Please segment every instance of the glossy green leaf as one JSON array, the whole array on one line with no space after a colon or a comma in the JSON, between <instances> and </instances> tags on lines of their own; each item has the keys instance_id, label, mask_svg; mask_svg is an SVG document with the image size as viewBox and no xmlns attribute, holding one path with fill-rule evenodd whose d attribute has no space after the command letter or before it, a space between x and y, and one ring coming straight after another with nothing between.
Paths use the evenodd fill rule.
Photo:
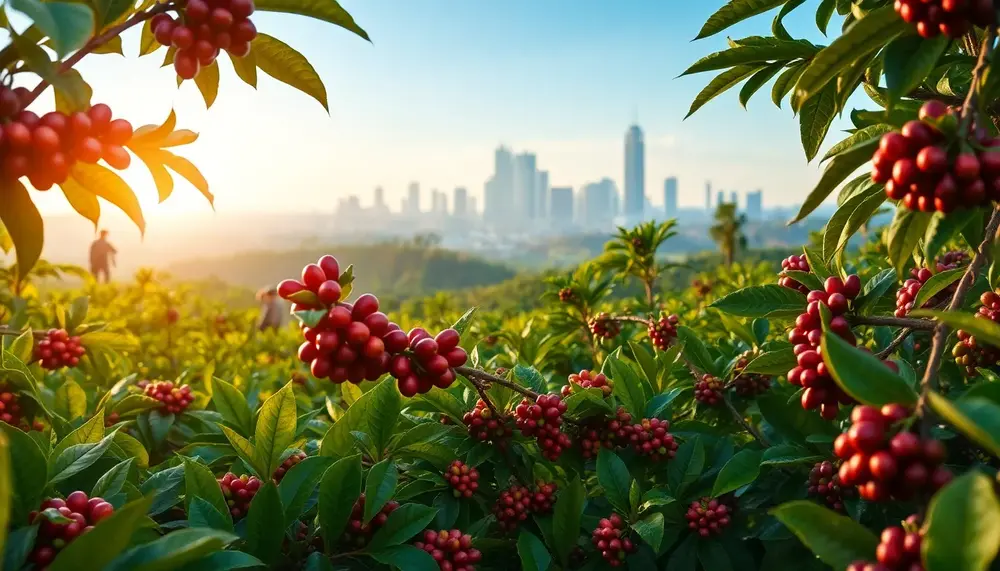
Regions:
<instances>
[{"instance_id":1,"label":"glossy green leaf","mask_svg":"<svg viewBox=\"0 0 1000 571\"><path fill-rule=\"evenodd\" d=\"M738 290L715 301L709 306L730 314L745 317L795 317L801 313L806 304L806 296L795 290L776 285L765 285L763 286L752 286Z\"/></svg>"},{"instance_id":2,"label":"glossy green leaf","mask_svg":"<svg viewBox=\"0 0 1000 571\"><path fill-rule=\"evenodd\" d=\"M355 22L351 15L335 0L260 0L255 3L256 10L268 12L280 12L300 15L318 19L337 25L354 33L369 41L368 34L359 26Z\"/></svg>"},{"instance_id":3,"label":"glossy green leaf","mask_svg":"<svg viewBox=\"0 0 1000 571\"><path fill-rule=\"evenodd\" d=\"M701 39L718 33L739 22L772 9L784 3L787 0L731 0L712 15L704 25L695 39Z\"/></svg>"},{"instance_id":4,"label":"glossy green leaf","mask_svg":"<svg viewBox=\"0 0 1000 571\"><path fill-rule=\"evenodd\" d=\"M267 564L275 562L281 551L284 538L285 521L281 516L284 511L277 488L272 481L267 481L258 491L251 502L247 518L247 551Z\"/></svg>"},{"instance_id":5,"label":"glossy green leaf","mask_svg":"<svg viewBox=\"0 0 1000 571\"><path fill-rule=\"evenodd\" d=\"M957 311L952 312L926 309L911 310L910 317L931 317L954 328L962 330L976 337L977 343L1000 347L1000 325L988 319L976 319L973 314Z\"/></svg>"},{"instance_id":6,"label":"glossy green leaf","mask_svg":"<svg viewBox=\"0 0 1000 571\"><path fill-rule=\"evenodd\" d=\"M237 454L243 461L248 466L256 472L262 468L255 467L255 457L254 446L245 438L227 426L220 426L221 430ZM257 473L258 476L266 477L268 475Z\"/></svg>"},{"instance_id":7,"label":"glossy green leaf","mask_svg":"<svg viewBox=\"0 0 1000 571\"><path fill-rule=\"evenodd\" d=\"M184 464L156 472L143 483L139 490L145 495L153 495L153 501L149 509L149 515L155 515L165 512L179 502L184 483Z\"/></svg>"},{"instance_id":8,"label":"glossy green leaf","mask_svg":"<svg viewBox=\"0 0 1000 571\"><path fill-rule=\"evenodd\" d=\"M192 499L198 497L207 502L228 520L230 520L230 514L228 505L217 480L209 468L188 458L184 458L185 504L189 511ZM231 523L229 529L231 532Z\"/></svg>"},{"instance_id":9,"label":"glossy green leaf","mask_svg":"<svg viewBox=\"0 0 1000 571\"><path fill-rule=\"evenodd\" d=\"M261 476L273 474L281 462L281 455L291 444L295 437L297 416L295 398L292 388L292 383L290 382L266 400L259 411L254 436L254 458L257 466L266 471Z\"/></svg>"},{"instance_id":10,"label":"glossy green leaf","mask_svg":"<svg viewBox=\"0 0 1000 571\"><path fill-rule=\"evenodd\" d=\"M96 443L76 444L64 449L57 455L50 456L49 477L49 484L54 484L69 478L92 465L103 456L113 442L114 434L110 434Z\"/></svg>"},{"instance_id":11,"label":"glossy green leaf","mask_svg":"<svg viewBox=\"0 0 1000 571\"><path fill-rule=\"evenodd\" d=\"M786 503L775 508L770 512L786 526L821 560L835 569L845 569L854 561L869 559L873 556L878 540L871 531L847 517L836 513L815 503L803 500Z\"/></svg>"},{"instance_id":12,"label":"glossy green leaf","mask_svg":"<svg viewBox=\"0 0 1000 571\"><path fill-rule=\"evenodd\" d=\"M818 51L817 47L807 42L799 40L790 41L774 39L764 44L739 46L710 54L700 59L680 75L686 75L728 68L739 65L754 64L764 65L776 61L784 61L810 57Z\"/></svg>"},{"instance_id":13,"label":"glossy green leaf","mask_svg":"<svg viewBox=\"0 0 1000 571\"><path fill-rule=\"evenodd\" d=\"M927 40L915 34L897 37L886 46L884 52L885 81L889 98L892 103L910 93L921 84L934 69L945 52L951 40L948 36L942 34Z\"/></svg>"},{"instance_id":14,"label":"glossy green leaf","mask_svg":"<svg viewBox=\"0 0 1000 571\"><path fill-rule=\"evenodd\" d=\"M220 76L218 61L213 61L210 65L201 67L200 72L195 76L194 81L200 92L205 102L206 108L210 108L215 101L218 95Z\"/></svg>"},{"instance_id":15,"label":"glossy green leaf","mask_svg":"<svg viewBox=\"0 0 1000 571\"><path fill-rule=\"evenodd\" d=\"M698 369L698 370L709 374L718 375L714 362L706 346L695 332L686 326L678 326L677 329L679 341L682 346L682 351L684 359Z\"/></svg>"},{"instance_id":16,"label":"glossy green leaf","mask_svg":"<svg viewBox=\"0 0 1000 571\"><path fill-rule=\"evenodd\" d=\"M800 139L808 161L812 160L818 152L828 132L836 113L836 85L832 82L814 96L805 101L799 109L800 131Z\"/></svg>"},{"instance_id":17,"label":"glossy green leaf","mask_svg":"<svg viewBox=\"0 0 1000 571\"><path fill-rule=\"evenodd\" d=\"M870 160L873 150L862 144L833 158L827 165L822 174L818 183L810 192L794 219L789 222L794 223L804 219L823 203L826 199L845 179L852 174L862 165Z\"/></svg>"},{"instance_id":18,"label":"glossy green leaf","mask_svg":"<svg viewBox=\"0 0 1000 571\"><path fill-rule=\"evenodd\" d=\"M3 432L0 432L0 497L11 498L16 489L14 483L14 469L12 463L11 443ZM4 553L6 545L9 523L11 522L13 509L13 501L3 501L0 505L0 553Z\"/></svg>"},{"instance_id":19,"label":"glossy green leaf","mask_svg":"<svg viewBox=\"0 0 1000 571\"><path fill-rule=\"evenodd\" d=\"M534 534L522 529L517 540L517 550L521 563L520 568L525 571L548 571L552 559L544 544Z\"/></svg>"},{"instance_id":20,"label":"glossy green leaf","mask_svg":"<svg viewBox=\"0 0 1000 571\"><path fill-rule=\"evenodd\" d=\"M365 487L365 499L364 523L370 522L373 518L392 497L395 491L398 480L398 473L394 461L388 459L375 464L369 471Z\"/></svg>"},{"instance_id":21,"label":"glossy green leaf","mask_svg":"<svg viewBox=\"0 0 1000 571\"><path fill-rule=\"evenodd\" d=\"M784 68L784 62L776 62L756 72L744 85L739 94L739 102L745 109L751 97L761 89L761 88Z\"/></svg>"},{"instance_id":22,"label":"glossy green leaf","mask_svg":"<svg viewBox=\"0 0 1000 571\"><path fill-rule=\"evenodd\" d=\"M326 88L316 71L304 56L283 42L271 36L260 33L253 43L253 50L258 68L272 77L297 89L317 100L328 111Z\"/></svg>"},{"instance_id":23,"label":"glossy green leaf","mask_svg":"<svg viewBox=\"0 0 1000 571\"><path fill-rule=\"evenodd\" d=\"M87 409L87 395L81 386L71 379L67 379L55 392L53 406L54 410L59 414L68 420L72 420L85 416Z\"/></svg>"},{"instance_id":24,"label":"glossy green leaf","mask_svg":"<svg viewBox=\"0 0 1000 571\"><path fill-rule=\"evenodd\" d=\"M665 520L662 513L654 512L633 524L632 528L643 540L648 545L655 551L659 550L663 539Z\"/></svg>"},{"instance_id":25,"label":"glossy green leaf","mask_svg":"<svg viewBox=\"0 0 1000 571\"><path fill-rule=\"evenodd\" d=\"M227 531L201 527L174 531L150 542L131 549L123 557L116 560L106 571L163 571L181 568L184 564L192 563L214 552L219 551L239 538Z\"/></svg>"},{"instance_id":26,"label":"glossy green leaf","mask_svg":"<svg viewBox=\"0 0 1000 571\"><path fill-rule=\"evenodd\" d=\"M701 474L705 464L705 450L700 437L695 437L681 444L675 456L668 464L668 483L675 496L680 497L688 486L697 480Z\"/></svg>"},{"instance_id":27,"label":"glossy green leaf","mask_svg":"<svg viewBox=\"0 0 1000 571\"><path fill-rule=\"evenodd\" d=\"M933 297L961 279L966 272L966 268L958 268L951 270L947 270L933 275L922 285L913 301L913 307L918 308L922 307Z\"/></svg>"},{"instance_id":28,"label":"glossy green leaf","mask_svg":"<svg viewBox=\"0 0 1000 571\"><path fill-rule=\"evenodd\" d=\"M145 516L151 504L151 498L143 498L130 503L115 512L88 533L82 535L65 547L48 567L49 571L104 571L115 558L129 546L134 531L140 527L140 523Z\"/></svg>"},{"instance_id":29,"label":"glossy green leaf","mask_svg":"<svg viewBox=\"0 0 1000 571\"><path fill-rule=\"evenodd\" d=\"M42 2L38 0L11 0L8 6L28 16L32 21L50 40L52 46L60 57L64 57L69 53L82 47L94 32L94 15L90 8L84 4L63 2Z\"/></svg>"},{"instance_id":30,"label":"glossy green leaf","mask_svg":"<svg viewBox=\"0 0 1000 571\"><path fill-rule=\"evenodd\" d=\"M205 556L178 569L178 571L230 571L236 569L245 569L263 567L263 563L256 558L246 553L239 551L219 551Z\"/></svg>"},{"instance_id":31,"label":"glossy green leaf","mask_svg":"<svg viewBox=\"0 0 1000 571\"><path fill-rule=\"evenodd\" d=\"M43 223L40 215L24 186L18 181L3 180L0 184L0 194L4 195L4 200L0 201L0 220L15 249L18 274L20 279L25 278L38 260L41 254L43 243Z\"/></svg>"},{"instance_id":32,"label":"glossy green leaf","mask_svg":"<svg viewBox=\"0 0 1000 571\"><path fill-rule=\"evenodd\" d=\"M580 534L582 514L587 500L586 490L579 476L575 476L569 480L568 485L559 490L554 509L552 525L553 549L559 561L565 566Z\"/></svg>"},{"instance_id":33,"label":"glossy green leaf","mask_svg":"<svg viewBox=\"0 0 1000 571\"><path fill-rule=\"evenodd\" d=\"M924 237L923 257L927 260L933 260L951 239L957 236L976 218L977 213L975 209L963 209L946 214L936 212L932 216Z\"/></svg>"},{"instance_id":34,"label":"glossy green leaf","mask_svg":"<svg viewBox=\"0 0 1000 571\"><path fill-rule=\"evenodd\" d=\"M842 204L828 221L824 231L823 244L823 258L831 261L841 250L841 238L852 215L860 205L875 195L884 195L883 189L873 185L863 192L856 194ZM845 247L848 240L843 240Z\"/></svg>"},{"instance_id":35,"label":"glossy green leaf","mask_svg":"<svg viewBox=\"0 0 1000 571\"><path fill-rule=\"evenodd\" d=\"M241 435L246 436L251 433L253 425L253 414L242 392L235 388L232 384L217 378L211 378L210 382L212 397L212 402L216 409L228 423L240 431Z\"/></svg>"},{"instance_id":36,"label":"glossy green leaf","mask_svg":"<svg viewBox=\"0 0 1000 571\"><path fill-rule=\"evenodd\" d=\"M241 58L230 55L230 59L237 76L245 83L256 89L257 85L257 68L256 57L251 49L250 53Z\"/></svg>"},{"instance_id":37,"label":"glossy green leaf","mask_svg":"<svg viewBox=\"0 0 1000 571\"><path fill-rule=\"evenodd\" d=\"M402 406L401 399L395 379L387 378L377 385L352 406L348 410L340 420L334 424L323 438L320 447L320 454L325 456L342 457L350 453L356 442L350 432L355 431L370 433L373 415L380 411L379 418L385 419L385 423L389 425L388 418L397 419ZM389 429L396 424L394 419ZM384 430L386 426L382 426L379 430Z\"/></svg>"},{"instance_id":38,"label":"glossy green leaf","mask_svg":"<svg viewBox=\"0 0 1000 571\"><path fill-rule=\"evenodd\" d=\"M299 518L305 509L310 498L316 490L323 475L333 462L332 458L317 456L312 456L306 458L291 468L281 480L278 489L285 515L284 520L289 523Z\"/></svg>"},{"instance_id":39,"label":"glossy green leaf","mask_svg":"<svg viewBox=\"0 0 1000 571\"><path fill-rule=\"evenodd\" d=\"M630 414L641 416L651 395L652 390L647 381L643 378L628 364L620 359L620 352L616 351L616 353L608 358L605 366L610 368L609 376L614 383L613 393Z\"/></svg>"},{"instance_id":40,"label":"glossy green leaf","mask_svg":"<svg viewBox=\"0 0 1000 571\"><path fill-rule=\"evenodd\" d=\"M724 71L710 81L708 85L695 97L685 118L689 117L714 98L730 89L752 75L760 69L761 66L754 64L735 66L728 70Z\"/></svg>"},{"instance_id":41,"label":"glossy green leaf","mask_svg":"<svg viewBox=\"0 0 1000 571\"><path fill-rule=\"evenodd\" d=\"M717 497L735 490L756 480L759 475L762 457L762 452L755 450L745 449L738 452L724 465L716 478L711 495Z\"/></svg>"},{"instance_id":42,"label":"glossy green leaf","mask_svg":"<svg viewBox=\"0 0 1000 571\"><path fill-rule=\"evenodd\" d=\"M904 206L900 205L890 226L887 235L887 241L889 261L896 270L898 274L902 274L920 240L924 235L930 220L930 214L918 211L912 211Z\"/></svg>"},{"instance_id":43,"label":"glossy green leaf","mask_svg":"<svg viewBox=\"0 0 1000 571\"><path fill-rule=\"evenodd\" d=\"M745 373L755 373L773 375L779 375L784 374L797 365L797 359L792 348L788 348L762 353L752 360L745 369Z\"/></svg>"},{"instance_id":44,"label":"glossy green leaf","mask_svg":"<svg viewBox=\"0 0 1000 571\"><path fill-rule=\"evenodd\" d=\"M624 462L612 451L606 448L601 448L598 454L597 463L597 471L598 481L603 489L606 497L613 507L621 513L629 513L629 494L632 478Z\"/></svg>"},{"instance_id":45,"label":"glossy green leaf","mask_svg":"<svg viewBox=\"0 0 1000 571\"><path fill-rule=\"evenodd\" d=\"M960 402L953 402L936 393L930 393L927 398L931 407L942 419L995 456L1000 457L1000 406L992 401L982 397L963 398Z\"/></svg>"},{"instance_id":46,"label":"glossy green leaf","mask_svg":"<svg viewBox=\"0 0 1000 571\"><path fill-rule=\"evenodd\" d=\"M893 372L876 357L870 353L857 349L830 331L824 331L822 339L822 354L828 370L838 384L848 395L865 404L877 406L893 403L912 405L916 403L918 396L911 386L902 378Z\"/></svg>"},{"instance_id":47,"label":"glossy green leaf","mask_svg":"<svg viewBox=\"0 0 1000 571\"><path fill-rule=\"evenodd\" d=\"M369 554L377 561L384 564L393 566L401 570L414 571L438 571L440 567L430 554L423 550L410 545L394 545Z\"/></svg>"},{"instance_id":48,"label":"glossy green leaf","mask_svg":"<svg viewBox=\"0 0 1000 571\"><path fill-rule=\"evenodd\" d=\"M927 517L926 528L922 543L923 561L928 571L950 571L960 569L964 571L986 571L1000 549L1000 507L992 480L978 471L971 471L955 479L936 494L930 504Z\"/></svg>"},{"instance_id":49,"label":"glossy green leaf","mask_svg":"<svg viewBox=\"0 0 1000 571\"><path fill-rule=\"evenodd\" d=\"M392 546L407 542L426 527L435 517L437 510L429 507L417 504L405 504L391 513L385 525L376 532L368 546L369 550L374 552Z\"/></svg>"},{"instance_id":50,"label":"glossy green leaf","mask_svg":"<svg viewBox=\"0 0 1000 571\"><path fill-rule=\"evenodd\" d=\"M800 62L789 67L783 72L778 77L773 84L771 94L772 101L776 106L780 108L783 99L791 90L806 66L806 62Z\"/></svg>"},{"instance_id":51,"label":"glossy green leaf","mask_svg":"<svg viewBox=\"0 0 1000 571\"><path fill-rule=\"evenodd\" d=\"M838 155L855 148L860 145L874 141L879 141L884 134L896 130L892 125L882 124L876 124L858 130L854 132L849 136L831 147L824 156L822 160L824 162Z\"/></svg>"},{"instance_id":52,"label":"glossy green leaf","mask_svg":"<svg viewBox=\"0 0 1000 571\"><path fill-rule=\"evenodd\" d=\"M341 459L329 467L321 478L319 489L318 516L325 544L332 545L336 544L348 522L354 504L361 494L362 478L362 467L360 454L350 457Z\"/></svg>"},{"instance_id":53,"label":"glossy green leaf","mask_svg":"<svg viewBox=\"0 0 1000 571\"><path fill-rule=\"evenodd\" d=\"M90 497L109 497L119 493L127 480L129 472L132 466L134 458L127 458L113 467L100 477L91 491Z\"/></svg>"},{"instance_id":54,"label":"glossy green leaf","mask_svg":"<svg viewBox=\"0 0 1000 571\"><path fill-rule=\"evenodd\" d=\"M826 31L830 21L836 9L837 3L838 0L822 0L816 12L816 22L817 26L822 33L826 36Z\"/></svg>"},{"instance_id":55,"label":"glossy green leaf","mask_svg":"<svg viewBox=\"0 0 1000 571\"><path fill-rule=\"evenodd\" d=\"M11 464L10 485L14 494L10 496L13 510L16 515L27 518L29 510L37 510L47 479L47 466L45 457L33 439L24 432L6 423L0 423L8 448Z\"/></svg>"}]
</instances>

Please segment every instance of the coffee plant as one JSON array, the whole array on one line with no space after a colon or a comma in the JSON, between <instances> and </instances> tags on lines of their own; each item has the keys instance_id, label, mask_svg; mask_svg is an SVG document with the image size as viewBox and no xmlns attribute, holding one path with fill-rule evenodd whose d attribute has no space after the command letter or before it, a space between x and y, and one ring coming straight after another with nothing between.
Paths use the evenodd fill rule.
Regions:
<instances>
[{"instance_id":1,"label":"coffee plant","mask_svg":"<svg viewBox=\"0 0 1000 571\"><path fill-rule=\"evenodd\" d=\"M821 0L815 10L821 32L838 16L842 31L824 47L792 36L782 22L803 0L731 0L709 19L698 38L713 36L739 22L776 10L771 35L729 40L728 48L697 61L688 73L721 72L696 99L691 112L740 82L743 104L770 80L776 105L790 94L808 159L816 157L834 118L861 89L877 108L847 112L854 128L823 157L828 164L795 220L808 216L839 187L837 209L822 232L801 249L756 265L734 262L697 276L686 291L667 291L674 267L656 254L675 234L675 221L619 229L599 257L546 281L538 310L412 312L354 287L354 268L327 254L281 283L277 293L289 303L295 326L258 333L252 311L226 309L216 288L170 283L147 269L126 283L43 290L42 281L84 272L40 260L43 227L23 178L38 192L58 184L79 213L96 220L100 196L142 221L132 193L110 169L128 168L134 155L149 168L164 199L174 187L168 168L211 196L194 166L166 149L195 140L174 122L136 129L90 98L75 65L84 55L120 52L120 32L142 24L142 55L164 48L178 80L193 78L210 106L218 87L217 59L225 50L241 79L253 84L258 68L326 102L322 84L297 52L255 28L254 13L272 10L316 17L365 35L335 2L219 0L122 5L15 0L9 6L34 21L6 46L0 98L0 218L18 263L0 271L0 489L0 540L4 568L29 570L396 569L411 571L660 569L682 571L747 569L976 571L999 568L1000 508L996 490L1000 451L1000 266L996 260L1000 189L999 85L992 72L998 10L992 1ZM39 117L26 108L52 86L58 111ZM868 228L874 214L889 205L896 213L887 228ZM16 75L37 77L33 89L13 84Z\"/></svg>"}]
</instances>

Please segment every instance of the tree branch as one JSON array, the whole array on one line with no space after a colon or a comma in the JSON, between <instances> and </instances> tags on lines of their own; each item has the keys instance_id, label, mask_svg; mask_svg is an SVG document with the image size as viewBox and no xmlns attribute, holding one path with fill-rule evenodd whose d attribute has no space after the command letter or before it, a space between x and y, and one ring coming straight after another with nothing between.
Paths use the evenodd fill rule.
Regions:
<instances>
[{"instance_id":1,"label":"tree branch","mask_svg":"<svg viewBox=\"0 0 1000 571\"><path fill-rule=\"evenodd\" d=\"M631 322L644 324L648 327L651 322L650 318L646 318L639 316L611 316L607 319L610 321L621 322Z\"/></svg>"},{"instance_id":2,"label":"tree branch","mask_svg":"<svg viewBox=\"0 0 1000 571\"><path fill-rule=\"evenodd\" d=\"M24 330L20 330L9 327L10 326L0 325L0 337L5 336L12 336L16 337L22 335L24 332ZM33 331L33 338L38 339L44 339L48 334L44 331Z\"/></svg>"},{"instance_id":3,"label":"tree branch","mask_svg":"<svg viewBox=\"0 0 1000 571\"><path fill-rule=\"evenodd\" d=\"M848 316L848 320L851 325L895 326L918 330L932 330L935 326L935 321L928 319L887 317L877 316L855 316Z\"/></svg>"},{"instance_id":4,"label":"tree branch","mask_svg":"<svg viewBox=\"0 0 1000 571\"><path fill-rule=\"evenodd\" d=\"M875 355L879 358L883 360L893 353L905 340L908 336L914 332L914 329L910 328L903 328L900 332L886 348Z\"/></svg>"},{"instance_id":5,"label":"tree branch","mask_svg":"<svg viewBox=\"0 0 1000 571\"><path fill-rule=\"evenodd\" d=\"M766 438L749 423L744 417L735 407L725 392L730 387L726 386L722 392L723 402L735 421L741 425L761 446L768 447L770 445ZM687 358L683 358L685 364L696 380L701 377L704 373L700 372L694 364L690 362Z\"/></svg>"},{"instance_id":6,"label":"tree branch","mask_svg":"<svg viewBox=\"0 0 1000 571\"><path fill-rule=\"evenodd\" d=\"M536 400L540 394L532 390L498 376L470 367L463 366L454 368L456 373L468 378L475 385L479 388L479 381L496 384L510 389L532 400Z\"/></svg>"}]
</instances>

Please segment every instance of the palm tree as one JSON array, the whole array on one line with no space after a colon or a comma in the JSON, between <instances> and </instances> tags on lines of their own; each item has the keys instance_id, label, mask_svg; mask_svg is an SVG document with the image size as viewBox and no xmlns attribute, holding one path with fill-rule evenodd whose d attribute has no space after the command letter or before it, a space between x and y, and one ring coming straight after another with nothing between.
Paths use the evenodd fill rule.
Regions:
<instances>
[{"instance_id":1,"label":"palm tree","mask_svg":"<svg viewBox=\"0 0 1000 571\"><path fill-rule=\"evenodd\" d=\"M724 257L726 266L731 266L734 262L737 251L746 248L747 240L742 230L746 222L745 215L737 213L736 204L730 203L719 203L714 216L716 222L709 230L710 236L718 245L720 250Z\"/></svg>"},{"instance_id":2,"label":"palm tree","mask_svg":"<svg viewBox=\"0 0 1000 571\"><path fill-rule=\"evenodd\" d=\"M651 309L654 305L658 277L674 264L658 262L656 258L657 251L667 240L676 235L674 218L664 222L649 221L630 229L619 227L616 235L605 244L605 252L595 261L598 268L614 271L616 278L623 280L633 276L644 285L647 303Z\"/></svg>"}]
</instances>

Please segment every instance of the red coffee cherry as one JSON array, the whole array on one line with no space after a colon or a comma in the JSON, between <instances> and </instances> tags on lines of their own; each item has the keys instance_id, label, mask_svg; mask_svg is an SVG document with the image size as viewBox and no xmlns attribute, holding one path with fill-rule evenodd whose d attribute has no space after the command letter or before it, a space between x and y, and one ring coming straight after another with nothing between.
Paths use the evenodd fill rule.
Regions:
<instances>
[{"instance_id":1,"label":"red coffee cherry","mask_svg":"<svg viewBox=\"0 0 1000 571\"><path fill-rule=\"evenodd\" d=\"M755 373L746 373L745 370L748 367L754 356L750 350L740 356L733 370L734 377L731 383L735 391L740 397L749 399L760 395L769 390L771 383L771 376Z\"/></svg>"},{"instance_id":2,"label":"red coffee cherry","mask_svg":"<svg viewBox=\"0 0 1000 571\"><path fill-rule=\"evenodd\" d=\"M496 418L485 402L480 399L472 411L467 412L462 420L467 427L471 437L480 441L493 443L504 449L512 435L512 430L506 417Z\"/></svg>"},{"instance_id":3,"label":"red coffee cherry","mask_svg":"<svg viewBox=\"0 0 1000 571\"><path fill-rule=\"evenodd\" d=\"M50 329L44 338L40 340L34 350L34 356L42 367L49 370L54 370L66 367L76 367L79 363L80 358L84 355L85 349L81 343L80 336L70 336L66 330L60 329Z\"/></svg>"},{"instance_id":4,"label":"red coffee cherry","mask_svg":"<svg viewBox=\"0 0 1000 571\"><path fill-rule=\"evenodd\" d=\"M972 377L978 374L977 368L988 368L1000 363L1000 349L984 343L978 340L974 336L960 329L957 333L959 341L953 348L952 352L956 362L967 376ZM980 298L981 306L974 317L981 319L987 319L994 322L1000 322L1000 290L984 292Z\"/></svg>"},{"instance_id":5,"label":"red coffee cherry","mask_svg":"<svg viewBox=\"0 0 1000 571\"><path fill-rule=\"evenodd\" d=\"M358 549L362 548L368 544L375 532L385 524L389 515L399 508L399 504L395 501L388 501L374 517L368 523L364 523L365 495L362 493L353 506L351 515L341 540L342 544L346 547Z\"/></svg>"},{"instance_id":6,"label":"red coffee cherry","mask_svg":"<svg viewBox=\"0 0 1000 571\"><path fill-rule=\"evenodd\" d=\"M848 567L848 571L867 571L874 569L889 571L923 571L921 551L923 532L920 528L920 517L912 514L901 526L893 526L885 528L880 535L880 542L876 549L876 555L877 563L858 561L854 562Z\"/></svg>"},{"instance_id":7,"label":"red coffee cherry","mask_svg":"<svg viewBox=\"0 0 1000 571\"><path fill-rule=\"evenodd\" d=\"M632 417L623 407L619 407L614 418L592 418L585 421L583 425L579 427L576 441L579 443L582 456L587 459L596 457L602 447L609 449L623 447L629 444L632 431Z\"/></svg>"},{"instance_id":8,"label":"red coffee cherry","mask_svg":"<svg viewBox=\"0 0 1000 571\"><path fill-rule=\"evenodd\" d=\"M595 337L605 339L611 339L617 336L620 332L621 327L619 323L611 318L611 316L605 312L601 312L596 316L590 319L589 326L592 333Z\"/></svg>"},{"instance_id":9,"label":"red coffee cherry","mask_svg":"<svg viewBox=\"0 0 1000 571\"><path fill-rule=\"evenodd\" d=\"M809 496L817 499L833 510L844 513L844 498L855 496L853 488L842 486L838 474L839 466L827 460L814 465L809 474L807 492Z\"/></svg>"},{"instance_id":10,"label":"red coffee cherry","mask_svg":"<svg viewBox=\"0 0 1000 571\"><path fill-rule=\"evenodd\" d=\"M673 459L679 445L669 431L670 422L654 418L652 419L643 419L638 423L632 425L623 431L628 435L628 441L638 455L647 457L654 462Z\"/></svg>"},{"instance_id":11,"label":"red coffee cherry","mask_svg":"<svg viewBox=\"0 0 1000 571\"><path fill-rule=\"evenodd\" d=\"M688 521L688 527L696 532L702 537L721 534L725 528L731 524L732 507L715 498L703 497L692 502L685 516Z\"/></svg>"},{"instance_id":12,"label":"red coffee cherry","mask_svg":"<svg viewBox=\"0 0 1000 571\"><path fill-rule=\"evenodd\" d=\"M566 410L566 405L558 395L539 395L534 403L525 397L515 409L516 425L524 436L535 437L543 455L550 460L555 461L571 444L570 437L559 430L562 423L562 415Z\"/></svg>"},{"instance_id":13,"label":"red coffee cherry","mask_svg":"<svg viewBox=\"0 0 1000 571\"><path fill-rule=\"evenodd\" d=\"M27 559L40 568L47 566L61 550L81 535L90 532L94 526L114 512L114 507L100 497L89 498L84 491L74 491L67 496L65 500L58 498L52 498L44 500L38 510L29 513L29 522L39 525L33 548ZM57 510L61 516L70 520L62 522L52 521L41 513L48 509Z\"/></svg>"},{"instance_id":14,"label":"red coffee cherry","mask_svg":"<svg viewBox=\"0 0 1000 571\"><path fill-rule=\"evenodd\" d=\"M785 275L785 271L799 271L810 272L810 267L808 261L804 255L793 255L781 261L782 270L779 274L778 285L799 291L804 294L809 293L809 288L792 278Z\"/></svg>"},{"instance_id":15,"label":"red coffee cherry","mask_svg":"<svg viewBox=\"0 0 1000 571\"><path fill-rule=\"evenodd\" d=\"M666 351L677 335L677 325L679 321L679 316L675 314L667 316L662 316L655 322L651 321L648 326L647 333L655 348L661 351Z\"/></svg>"},{"instance_id":16,"label":"red coffee cherry","mask_svg":"<svg viewBox=\"0 0 1000 571\"><path fill-rule=\"evenodd\" d=\"M963 251L948 251L935 262L933 270L929 268L914 268L910 270L911 278L907 279L896 295L896 317L904 317L912 310L912 306L922 285L936 273L958 268L968 262L968 256ZM951 298L957 287L957 282L952 284L929 299L922 307L927 308L934 307Z\"/></svg>"},{"instance_id":17,"label":"red coffee cherry","mask_svg":"<svg viewBox=\"0 0 1000 571\"><path fill-rule=\"evenodd\" d=\"M478 489L479 472L476 469L467 465L460 460L454 460L445 471L444 476L445 480L453 489L453 495L457 498L471 498Z\"/></svg>"},{"instance_id":18,"label":"red coffee cherry","mask_svg":"<svg viewBox=\"0 0 1000 571\"><path fill-rule=\"evenodd\" d=\"M724 386L720 380L710 374L705 374L699 381L695 383L695 399L700 402L709 406L715 406L722 403Z\"/></svg>"},{"instance_id":19,"label":"red coffee cherry","mask_svg":"<svg viewBox=\"0 0 1000 571\"><path fill-rule=\"evenodd\" d=\"M941 34L954 38L959 38L973 27L987 27L995 25L995 14L992 0L897 0L894 5L901 18L914 26L919 35L925 38L931 38Z\"/></svg>"},{"instance_id":20,"label":"red coffee cherry","mask_svg":"<svg viewBox=\"0 0 1000 571\"><path fill-rule=\"evenodd\" d=\"M301 451L296 451L285 458L280 466L275 471L271 478L277 483L280 483L284 476L289 470L307 457L306 453Z\"/></svg>"},{"instance_id":21,"label":"red coffee cherry","mask_svg":"<svg viewBox=\"0 0 1000 571\"><path fill-rule=\"evenodd\" d=\"M617 513L613 513L607 518L601 519L592 534L592 543L609 565L616 568L623 564L627 554L635 552L637 547L630 539L628 529L623 519Z\"/></svg>"},{"instance_id":22,"label":"red coffee cherry","mask_svg":"<svg viewBox=\"0 0 1000 571\"><path fill-rule=\"evenodd\" d=\"M230 514L235 521L244 517L248 512L251 502L261 485L261 481L255 476L242 475L238 477L229 472L217 480L219 484L230 510Z\"/></svg>"},{"instance_id":23,"label":"red coffee cherry","mask_svg":"<svg viewBox=\"0 0 1000 571\"><path fill-rule=\"evenodd\" d=\"M143 388L145 395L159 400L162 404L160 410L165 413L174 414L178 414L185 411L193 400L190 386L185 384L177 386L173 383L169 381L159 381L146 383Z\"/></svg>"},{"instance_id":24,"label":"red coffee cherry","mask_svg":"<svg viewBox=\"0 0 1000 571\"><path fill-rule=\"evenodd\" d=\"M428 530L412 545L429 553L442 571L475 571L475 564L481 561L481 553L472 547L473 543L470 535L464 534L458 529L436 531Z\"/></svg>"},{"instance_id":25,"label":"red coffee cherry","mask_svg":"<svg viewBox=\"0 0 1000 571\"><path fill-rule=\"evenodd\" d=\"M526 487L515 485L501 491L493 509L493 512L502 531L509 532L516 530L521 522L525 521L532 512L532 494Z\"/></svg>"},{"instance_id":26,"label":"red coffee cherry","mask_svg":"<svg viewBox=\"0 0 1000 571\"><path fill-rule=\"evenodd\" d=\"M576 299L575 293L572 289L568 287L564 287L559 290L558 295L559 300L563 303L573 303Z\"/></svg>"},{"instance_id":27,"label":"red coffee cherry","mask_svg":"<svg viewBox=\"0 0 1000 571\"><path fill-rule=\"evenodd\" d=\"M584 389L595 388L600 389L605 397L610 396L613 390L613 382L607 379L605 375L601 373L595 373L589 370L582 370L578 373L570 374L568 378L569 384L563 386L561 390L562 397L566 397L573 393L577 387Z\"/></svg>"}]
</instances>

